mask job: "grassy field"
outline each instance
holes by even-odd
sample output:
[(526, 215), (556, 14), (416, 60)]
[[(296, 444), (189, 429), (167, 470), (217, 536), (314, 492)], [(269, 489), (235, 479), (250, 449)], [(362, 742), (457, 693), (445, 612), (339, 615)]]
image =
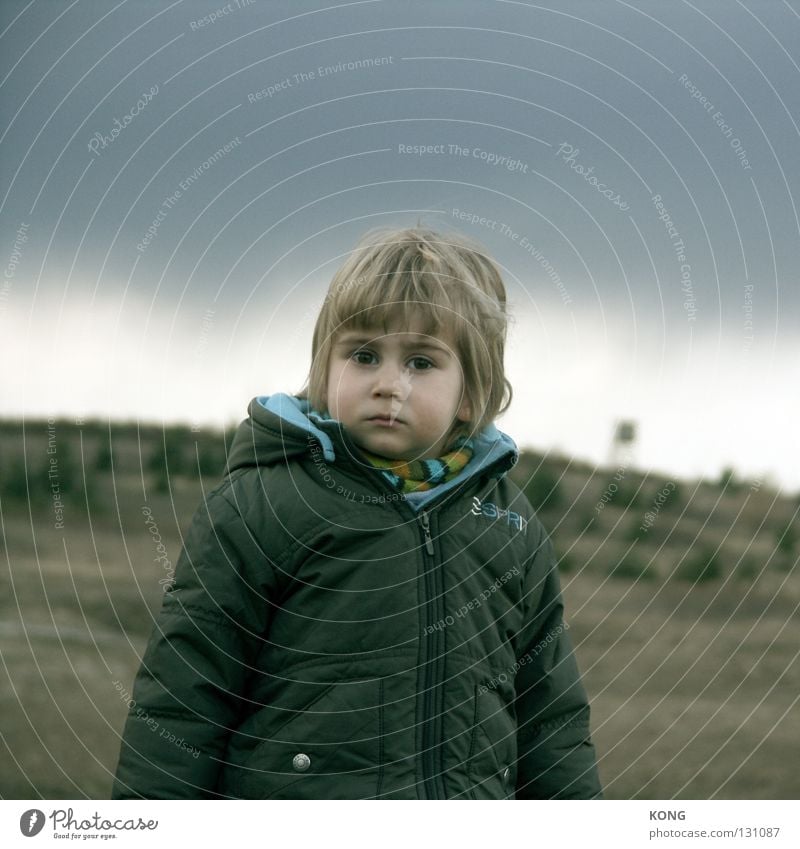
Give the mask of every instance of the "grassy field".
[[(799, 647), (798, 500), (759, 482), (738, 481), (728, 473), (721, 482), (678, 481), (633, 470), (597, 469), (561, 458), (525, 454), (514, 473), (552, 533), (558, 553), (570, 629), (593, 706), (593, 730), (608, 798), (799, 798), (800, 779), (787, 752), (795, 749), (800, 676)], [(0, 573), (0, 638), (3, 684), (0, 688), (0, 744), (3, 748), (0, 798), (108, 798), (126, 711), (118, 686), (129, 690), (161, 599), (165, 572), (141, 508), (149, 508), (172, 565), (180, 552), (181, 534), (206, 491), (217, 483), (229, 434), (89, 424), (79, 428), (68, 422), (0, 423), (0, 530), (6, 566)]]

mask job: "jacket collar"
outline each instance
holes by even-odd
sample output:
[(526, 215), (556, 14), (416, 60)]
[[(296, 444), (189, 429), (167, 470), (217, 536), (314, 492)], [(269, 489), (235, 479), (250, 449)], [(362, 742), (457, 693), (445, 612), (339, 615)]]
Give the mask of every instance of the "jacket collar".
[[(285, 393), (278, 393), (273, 395), (255, 397), (249, 407), (250, 417), (241, 425), (231, 447), (228, 467), (229, 471), (242, 466), (284, 461), (290, 457), (307, 453), (314, 442), (320, 446), (326, 463), (336, 462), (336, 436), (344, 431), (340, 422), (311, 408), (308, 401)], [(474, 450), (472, 459), (456, 477), (428, 491), (405, 494), (405, 500), (419, 511), (430, 501), (490, 467), (494, 467), (494, 476), (501, 477), (518, 461), (519, 451), (511, 437), (489, 424), (478, 436), (473, 438)]]

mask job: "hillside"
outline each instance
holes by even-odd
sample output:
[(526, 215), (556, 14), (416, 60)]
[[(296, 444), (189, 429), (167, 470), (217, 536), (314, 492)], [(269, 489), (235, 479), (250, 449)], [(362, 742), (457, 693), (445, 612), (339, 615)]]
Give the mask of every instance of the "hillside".
[[(730, 472), (717, 482), (674, 480), (633, 469), (600, 469), (563, 457), (526, 452), (512, 473), (554, 538), (570, 629), (593, 705), (593, 729), (609, 798), (658, 798), (797, 798), (800, 780), (782, 753), (796, 741), (788, 720), (800, 689), (796, 634), (800, 601), (798, 500), (759, 482), (740, 481)], [(0, 576), (0, 628), (6, 683), (0, 690), (0, 732), (11, 757), (0, 778), (0, 798), (107, 798), (126, 709), (120, 690), (128, 691), (191, 515), (220, 477), (231, 433), (119, 423), (49, 421), (0, 422), (0, 521), (7, 566)]]

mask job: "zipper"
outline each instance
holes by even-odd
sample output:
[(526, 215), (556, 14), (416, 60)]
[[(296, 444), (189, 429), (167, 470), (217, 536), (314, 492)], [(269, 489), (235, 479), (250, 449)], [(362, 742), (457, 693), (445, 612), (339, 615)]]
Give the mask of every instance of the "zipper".
[[(434, 800), (446, 799), (441, 755), (443, 742), (443, 691), (445, 640), (445, 628), (435, 627), (432, 632), (424, 636), (422, 665), (424, 670), (423, 685), (422, 756), (422, 778), (423, 798)], [(431, 532), (431, 516), (453, 493), (448, 493), (438, 499), (434, 499), (416, 513), (411, 506), (401, 501), (395, 502), (395, 506), (400, 512), (413, 514), (421, 526), (423, 541), (423, 562), (426, 618), (429, 626), (443, 622), (445, 617), (444, 587), (441, 565), (436, 563), (436, 552)], [(373, 479), (383, 491), (395, 493), (382, 474)], [(481, 500), (498, 482), (493, 480), (481, 489), (479, 496)], [(506, 464), (502, 459), (488, 468)]]
[(429, 555), (433, 556), (435, 552), (434, 550), (432, 538), (430, 532), (430, 522), (427, 510), (420, 510), (420, 520), (423, 528), (426, 551)]
[[(429, 635), (423, 636), (424, 644), (423, 666), (425, 670), (424, 681), (422, 743), (423, 781), (424, 799), (446, 799), (443, 781), (441, 760), (443, 707), (444, 628), (438, 627)], [(444, 591), (441, 564), (436, 563), (436, 553), (431, 531), (430, 516), (444, 503), (448, 502), (453, 493), (449, 492), (442, 496), (429, 502), (427, 506), (416, 513), (410, 505), (399, 500), (393, 504), (400, 512), (414, 517), (419, 521), (422, 531), (424, 547), (423, 562), (427, 618), (429, 626), (444, 621)], [(396, 495), (396, 491), (392, 488), (381, 474), (367, 475), (379, 491)], [(509, 469), (508, 458), (504, 457), (488, 466), (483, 472)], [(491, 481), (481, 489), (479, 496), (481, 500), (498, 482)]]
[[(441, 745), (441, 711), (442, 671), (444, 648), (444, 629), (437, 627), (425, 636), (423, 668), (425, 669), (424, 684), (422, 739), (423, 783), (426, 799), (445, 799), (440, 769), (436, 768)], [(444, 617), (444, 601), (440, 567), (435, 560), (435, 550), (430, 530), (430, 517), (427, 509), (422, 509), (418, 518), (423, 530), (424, 544), (427, 557), (423, 557), (425, 568), (426, 609), (430, 626), (441, 622)]]

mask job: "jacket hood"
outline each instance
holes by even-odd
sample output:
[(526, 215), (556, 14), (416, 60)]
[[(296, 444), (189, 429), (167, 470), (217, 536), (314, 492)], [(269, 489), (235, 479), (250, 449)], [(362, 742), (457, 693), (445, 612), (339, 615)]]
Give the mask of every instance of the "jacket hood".
[[(228, 474), (239, 468), (277, 464), (306, 455), (315, 445), (321, 448), (326, 463), (336, 462), (336, 446), (350, 444), (344, 426), (327, 414), (312, 409), (308, 401), (286, 393), (278, 393), (270, 396), (258, 396), (251, 401), (248, 408), (248, 418), (240, 424), (232, 443), (228, 460)], [(498, 465), (497, 476), (501, 476), (518, 461), (519, 452), (514, 440), (491, 423), (473, 440), (474, 450), (473, 457), (461, 473), (451, 480), (428, 491), (406, 494), (405, 499), (417, 507), (489, 466)]]
[(284, 393), (253, 398), (248, 407), (248, 417), (239, 426), (234, 437), (228, 457), (228, 471), (250, 466), (266, 466), (284, 462), (307, 453), (315, 442), (323, 449), (325, 462), (333, 462), (335, 458), (334, 435), (336, 422), (328, 416), (313, 411), (307, 401)]

